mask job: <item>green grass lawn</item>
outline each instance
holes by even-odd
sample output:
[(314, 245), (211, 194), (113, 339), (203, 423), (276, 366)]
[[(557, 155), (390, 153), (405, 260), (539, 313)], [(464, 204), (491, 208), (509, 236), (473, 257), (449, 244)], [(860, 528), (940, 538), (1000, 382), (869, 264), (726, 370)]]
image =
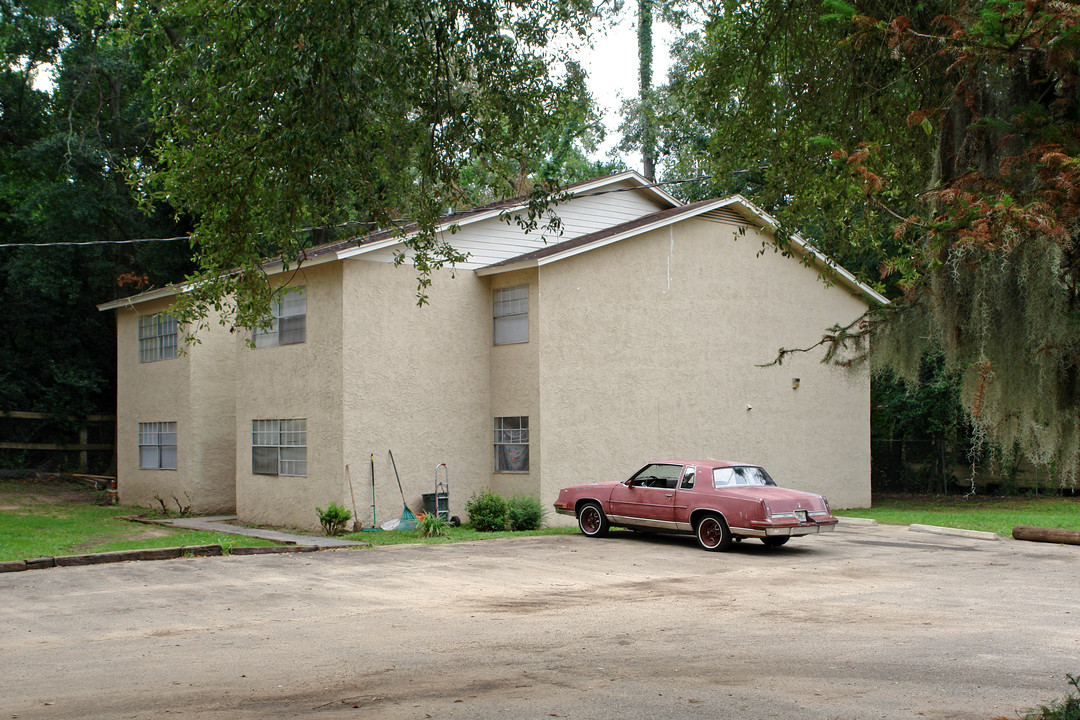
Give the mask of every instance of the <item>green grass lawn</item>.
[(873, 497), (873, 507), (868, 509), (837, 510), (833, 513), (839, 516), (871, 518), (886, 524), (922, 524), (992, 532), (1002, 536), (1011, 536), (1013, 527), (1019, 525), (1080, 530), (1080, 498), (1046, 497), (984, 497), (900, 495), (887, 495)]
[(92, 490), (78, 485), (4, 480), (0, 482), (0, 561), (18, 560), (41, 557), (134, 549), (212, 544), (223, 544), (232, 547), (275, 544), (264, 540), (197, 531), (176, 530), (124, 520), (122, 516), (146, 513), (146, 508), (94, 504), (100, 497)]

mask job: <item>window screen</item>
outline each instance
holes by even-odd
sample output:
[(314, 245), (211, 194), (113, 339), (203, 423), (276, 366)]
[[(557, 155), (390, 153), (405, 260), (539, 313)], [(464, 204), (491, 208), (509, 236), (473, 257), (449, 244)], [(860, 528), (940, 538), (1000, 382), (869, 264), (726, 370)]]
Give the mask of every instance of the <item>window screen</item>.
[(529, 338), (528, 313), (528, 306), (529, 290), (527, 285), (495, 290), (494, 301), (494, 345), (527, 342)]

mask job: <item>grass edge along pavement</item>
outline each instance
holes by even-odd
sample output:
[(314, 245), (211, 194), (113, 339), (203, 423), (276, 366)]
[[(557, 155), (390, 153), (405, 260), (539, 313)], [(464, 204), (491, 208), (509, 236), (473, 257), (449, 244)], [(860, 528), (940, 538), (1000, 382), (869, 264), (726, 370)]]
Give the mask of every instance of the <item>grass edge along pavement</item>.
[(1080, 531), (1080, 497), (1026, 497), (879, 495), (874, 497), (872, 508), (833, 510), (835, 516), (873, 519), (882, 524), (909, 525), (928, 525), (994, 533), (1003, 537), (1011, 537), (1013, 528), (1020, 525)]

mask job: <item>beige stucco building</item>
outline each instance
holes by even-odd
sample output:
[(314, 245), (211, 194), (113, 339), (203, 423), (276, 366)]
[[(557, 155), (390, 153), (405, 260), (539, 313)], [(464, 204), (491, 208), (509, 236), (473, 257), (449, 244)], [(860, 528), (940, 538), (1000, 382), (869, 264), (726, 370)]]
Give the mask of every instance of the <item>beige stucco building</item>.
[(393, 263), (401, 238), (382, 233), (315, 249), (299, 270), (281, 278), (294, 290), (281, 296), (271, 331), (252, 336), (215, 325), (184, 353), (175, 353), (178, 331), (166, 312), (176, 290), (159, 290), (101, 305), (118, 313), (118, 483), (121, 502), (148, 505), (174, 496), (200, 512), (235, 511), (242, 521), (317, 528), (316, 508), (335, 500), (353, 510), (366, 528), (399, 516), (403, 507), (388, 452), (392, 450), (408, 505), (418, 511), (423, 494), (434, 494), (437, 464), (448, 466), (451, 513), (462, 516), (469, 496), (487, 486), (505, 495), (532, 493), (549, 507), (561, 485), (626, 477), (650, 458), (708, 457), (761, 463), (783, 485), (825, 493), (835, 508), (870, 505), (869, 378), (823, 365), (812, 352), (791, 357), (781, 366), (763, 367), (781, 347), (813, 345), (826, 327), (852, 321), (883, 298), (795, 238), (786, 254), (772, 251), (773, 220), (739, 196), (686, 205), (629, 171), (574, 186), (572, 198), (553, 208), (563, 227), (560, 236), (526, 233), (504, 218), (521, 208), (512, 202), (448, 216), (440, 229), (469, 259), (454, 269), (435, 272), (425, 307), (415, 305), (416, 271)]

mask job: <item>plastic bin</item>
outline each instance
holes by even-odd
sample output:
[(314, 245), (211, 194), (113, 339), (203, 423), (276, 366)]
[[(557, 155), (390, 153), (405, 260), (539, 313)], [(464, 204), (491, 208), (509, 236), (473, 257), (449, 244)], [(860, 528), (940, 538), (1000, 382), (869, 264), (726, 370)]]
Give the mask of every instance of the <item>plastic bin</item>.
[[(436, 513), (436, 493), (424, 493), (422, 497), (424, 512), (429, 514)], [(438, 493), (438, 512), (444, 515), (448, 514), (448, 495), (444, 493)]]

